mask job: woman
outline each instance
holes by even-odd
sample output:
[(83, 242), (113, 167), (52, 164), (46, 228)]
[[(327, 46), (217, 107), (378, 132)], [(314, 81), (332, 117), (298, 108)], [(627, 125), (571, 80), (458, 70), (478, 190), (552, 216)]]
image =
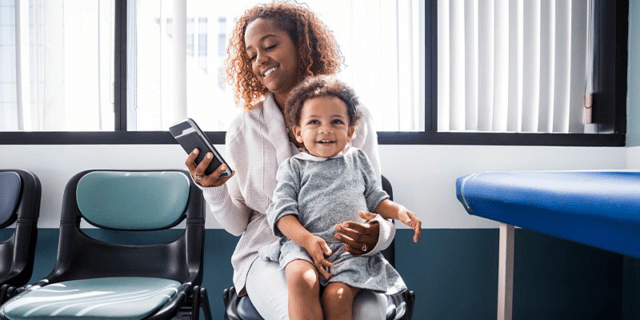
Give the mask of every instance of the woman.
[[(238, 20), (228, 48), (227, 73), (230, 83), (236, 87), (236, 100), (246, 110), (234, 120), (226, 134), (226, 158), (235, 170), (230, 177), (220, 178), (221, 173), (227, 168), (223, 165), (209, 175), (203, 175), (211, 159), (210, 153), (198, 166), (194, 162), (199, 150), (195, 150), (187, 157), (186, 165), (197, 184), (201, 186), (205, 198), (218, 222), (230, 233), (241, 237), (231, 258), (234, 271), (234, 284), (240, 295), (248, 294), (259, 313), (266, 319), (288, 319), (287, 284), (284, 272), (275, 262), (264, 261), (258, 258), (258, 249), (278, 240), (269, 227), (265, 214), (276, 186), (276, 172), (280, 163), (298, 152), (297, 142), (287, 130), (283, 115), (283, 109), (291, 90), (307, 76), (336, 73), (340, 68), (341, 56), (332, 34), (313, 12), (297, 4), (277, 2), (252, 7)], [(395, 233), (392, 223), (373, 214), (363, 214), (364, 223), (346, 222), (336, 227), (336, 238), (346, 244), (346, 250), (356, 255), (377, 253), (389, 245)], [(379, 177), (380, 171), (376, 132), (373, 127), (370, 113), (365, 108), (352, 145), (366, 151)], [(385, 319), (386, 300), (383, 295), (363, 290), (354, 301), (354, 319)]]

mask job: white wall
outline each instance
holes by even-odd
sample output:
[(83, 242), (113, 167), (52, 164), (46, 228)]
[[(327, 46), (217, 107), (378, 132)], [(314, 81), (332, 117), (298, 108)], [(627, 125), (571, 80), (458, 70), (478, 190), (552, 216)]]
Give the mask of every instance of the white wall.
[(627, 168), (633, 170), (640, 170), (640, 147), (628, 147), (627, 150)]
[[(424, 228), (496, 228), (498, 223), (468, 215), (457, 201), (455, 194), (455, 182), (457, 177), (479, 171), (530, 170), (627, 169), (627, 147), (531, 147), (509, 146), (449, 146), (381, 145), (380, 149), (383, 174), (392, 182), (395, 200), (410, 208), (422, 219)], [(59, 213), (61, 209), (61, 200), (66, 182), (76, 173), (86, 169), (149, 169), (184, 168), (185, 152), (177, 145), (0, 145), (0, 168), (20, 168), (32, 171), (39, 176), (42, 184), (42, 196), (40, 228), (57, 228), (59, 224)], [(640, 168), (640, 147), (628, 149), (636, 160), (632, 168)], [(219, 227), (213, 218), (207, 221), (207, 228)], [(225, 149), (221, 146), (216, 146), (220, 151)]]

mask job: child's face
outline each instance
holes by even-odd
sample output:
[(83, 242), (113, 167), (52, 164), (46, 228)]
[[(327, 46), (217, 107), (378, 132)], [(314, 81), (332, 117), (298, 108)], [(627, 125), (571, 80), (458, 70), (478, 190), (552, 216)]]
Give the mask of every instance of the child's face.
[(311, 98), (303, 103), (299, 125), (293, 126), (292, 130), (298, 142), (303, 143), (308, 152), (315, 156), (328, 158), (336, 155), (345, 149), (347, 143), (351, 141), (355, 130), (355, 126), (349, 126), (349, 117), (347, 111), (347, 106), (343, 101), (336, 97), (330, 96)]

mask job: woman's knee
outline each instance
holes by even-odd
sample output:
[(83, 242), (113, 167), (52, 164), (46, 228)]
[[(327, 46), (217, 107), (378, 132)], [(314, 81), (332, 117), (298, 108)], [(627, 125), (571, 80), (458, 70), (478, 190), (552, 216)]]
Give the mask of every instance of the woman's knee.
[(378, 319), (382, 320), (386, 319), (387, 300), (385, 295), (381, 293), (376, 293), (369, 290), (361, 290), (354, 300), (352, 308), (353, 310), (353, 320), (363, 320)]
[(250, 270), (247, 278), (246, 289), (248, 294), (251, 298), (252, 303), (264, 319), (284, 320), (289, 319), (288, 314), (288, 288), (284, 270), (281, 270), (278, 263), (270, 262), (257, 259), (253, 264)]

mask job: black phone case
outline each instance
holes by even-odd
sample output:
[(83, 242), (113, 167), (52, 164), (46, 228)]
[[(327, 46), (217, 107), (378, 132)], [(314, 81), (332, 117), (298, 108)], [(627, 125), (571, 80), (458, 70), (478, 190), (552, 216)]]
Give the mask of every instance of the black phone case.
[[(222, 158), (215, 148), (193, 120), (188, 119), (174, 125), (170, 128), (170, 132), (186, 152), (189, 153), (197, 147), (200, 151), (195, 161), (196, 164), (200, 163), (208, 152), (212, 152), (214, 156), (210, 164), (205, 171), (206, 176), (211, 173), (223, 163), (227, 164)], [(221, 177), (226, 177), (231, 170), (227, 163), (228, 170), (221, 175)], [(182, 133), (189, 128), (193, 128), (194, 130), (185, 134)]]

